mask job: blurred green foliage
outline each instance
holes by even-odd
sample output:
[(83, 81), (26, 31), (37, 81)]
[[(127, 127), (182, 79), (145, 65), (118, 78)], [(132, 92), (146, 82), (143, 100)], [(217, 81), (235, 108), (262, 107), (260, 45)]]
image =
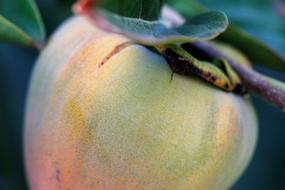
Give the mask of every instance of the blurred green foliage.
[[(27, 189), (24, 171), (22, 150), (22, 136), (24, 112), (25, 100), (27, 92), (29, 80), (36, 57), (39, 53), (37, 51), (29, 48), (19, 47), (14, 45), (0, 44), (0, 126), (1, 130), (0, 137), (0, 189), (7, 190), (23, 190)], [(39, 0), (37, 2), (47, 30), (47, 34), (50, 35), (59, 24), (66, 18), (71, 15), (71, 5), (74, 1), (66, 0)]]
[[(28, 188), (25, 183), (22, 153), (22, 139), (23, 121), (25, 101), (29, 80), (36, 57), (38, 53), (36, 50), (4, 44), (0, 44), (0, 125), (1, 129), (0, 138), (0, 189), (17, 190), (23, 190)], [(285, 189), (285, 143), (284, 139), (285, 129), (285, 114), (271, 106), (257, 97), (252, 97), (257, 110), (260, 124), (259, 139), (256, 152), (252, 161), (245, 173), (231, 190), (250, 190), (255, 189), (262, 190), (266, 190), (270, 189), (279, 190)], [(207, 0), (200, 1), (210, 9), (221, 10), (225, 11), (229, 17), (229, 20), (240, 26), (245, 30), (257, 37), (279, 52), (285, 54), (285, 23), (276, 12), (270, 0), (242, 0), (238, 1), (232, 0), (221, 0), (217, 1)], [(51, 34), (59, 24), (71, 14), (70, 7), (74, 0), (37, 0), (38, 5), (42, 15), (44, 23), (47, 29), (47, 37)], [(285, 81), (285, 76), (283, 74), (265, 69), (259, 66), (257, 70)]]
[(13, 47), (9, 45), (0, 45), (0, 110), (1, 131), (0, 136), (0, 174), (4, 181), (12, 189), (25, 189), (22, 184), (25, 184), (24, 178), (21, 149), (22, 139), (22, 127), (24, 103), (28, 80), (32, 66), (32, 63), (35, 59), (35, 54), (34, 50)]

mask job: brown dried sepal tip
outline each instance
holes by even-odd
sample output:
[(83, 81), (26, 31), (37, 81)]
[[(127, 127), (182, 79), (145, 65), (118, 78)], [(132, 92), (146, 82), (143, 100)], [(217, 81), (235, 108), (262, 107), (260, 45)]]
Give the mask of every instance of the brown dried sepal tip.
[(96, 0), (79, 0), (74, 4), (73, 9), (73, 11), (77, 14), (89, 14), (94, 6), (95, 6), (96, 2)]

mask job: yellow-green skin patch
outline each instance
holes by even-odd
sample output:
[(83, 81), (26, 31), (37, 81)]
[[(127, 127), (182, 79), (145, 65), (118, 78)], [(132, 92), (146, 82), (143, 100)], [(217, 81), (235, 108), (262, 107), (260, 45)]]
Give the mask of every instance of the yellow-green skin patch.
[(103, 66), (99, 65), (116, 46), (131, 41), (119, 35), (106, 33), (95, 28), (82, 18), (76, 17), (68, 21), (52, 38), (38, 60), (33, 76), (28, 98), (25, 127), (25, 158), (29, 183), (31, 190), (82, 189), (91, 190), (221, 190), (229, 188), (237, 179), (248, 163), (253, 152), (256, 140), (257, 126), (254, 112), (249, 100), (233, 94), (224, 92), (215, 88), (196, 78), (177, 75), (171, 80), (171, 71), (162, 57), (139, 45), (130, 45), (111, 57)]

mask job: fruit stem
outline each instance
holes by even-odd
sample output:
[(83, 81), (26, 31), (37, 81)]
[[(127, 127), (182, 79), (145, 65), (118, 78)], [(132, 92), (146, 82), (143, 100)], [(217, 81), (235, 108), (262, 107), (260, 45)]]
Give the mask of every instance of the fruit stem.
[(217, 49), (210, 44), (206, 42), (197, 42), (193, 44), (207, 55), (214, 58), (225, 58), (233, 69), (234, 69), (241, 79), (243, 83), (247, 88), (249, 91), (253, 93), (262, 97), (285, 112), (285, 89), (279, 88), (281, 87), (277, 85), (278, 81), (270, 81), (268, 77), (266, 77), (259, 73), (238, 63), (234, 60), (226, 55), (222, 52)]

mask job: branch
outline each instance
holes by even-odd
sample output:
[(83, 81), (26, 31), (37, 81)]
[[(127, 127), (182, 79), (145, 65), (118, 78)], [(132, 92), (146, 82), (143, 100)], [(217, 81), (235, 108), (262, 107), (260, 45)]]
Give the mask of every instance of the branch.
[(226, 55), (222, 52), (217, 49), (210, 44), (206, 42), (196, 42), (198, 43), (194, 43), (194, 45), (209, 56), (217, 58), (222, 57), (228, 60), (229, 63), (239, 76), (244, 84), (250, 92), (252, 92), (262, 97), (273, 104), (278, 107), (283, 111), (285, 111), (285, 90), (281, 88), (277, 85), (278, 81), (271, 81), (266, 77), (259, 73), (238, 63), (234, 60)]
[(273, 2), (272, 1), (273, 8), (276, 12), (279, 17), (280, 15), (281, 19), (283, 19), (285, 22), (285, 4), (280, 0), (272, 0)]

